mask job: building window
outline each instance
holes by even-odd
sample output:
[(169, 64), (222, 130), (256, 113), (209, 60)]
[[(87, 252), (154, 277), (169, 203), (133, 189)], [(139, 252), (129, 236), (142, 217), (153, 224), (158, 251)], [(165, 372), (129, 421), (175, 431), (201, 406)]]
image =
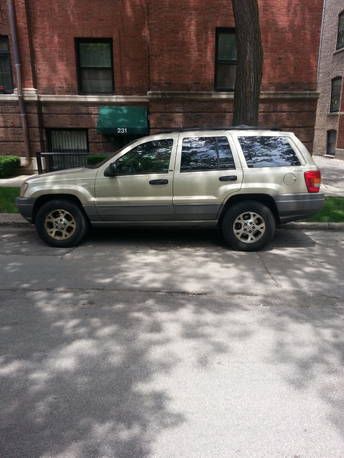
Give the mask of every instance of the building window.
[(12, 72), (10, 58), (9, 45), (9, 41), (7, 36), (0, 36), (0, 93), (13, 93), (13, 85)]
[(335, 112), (339, 112), (340, 108), (341, 89), (342, 85), (342, 79), (341, 77), (337, 77), (333, 79), (332, 78), (331, 96), (330, 111), (331, 113)]
[(79, 92), (85, 94), (110, 94), (114, 92), (113, 56), (112, 43), (112, 39), (84, 39), (78, 38), (76, 41), (76, 49), (78, 78)]
[(233, 91), (235, 87), (236, 72), (237, 64), (237, 51), (235, 29), (226, 29), (220, 28), (216, 30), (216, 48), (215, 71), (215, 90)]
[(338, 23), (338, 27), (337, 44), (336, 49), (340, 49), (344, 47), (344, 10), (341, 14), (340, 12)]
[(47, 131), (48, 147), (49, 151), (54, 152), (69, 153), (88, 152), (88, 140), (87, 129), (50, 129)]

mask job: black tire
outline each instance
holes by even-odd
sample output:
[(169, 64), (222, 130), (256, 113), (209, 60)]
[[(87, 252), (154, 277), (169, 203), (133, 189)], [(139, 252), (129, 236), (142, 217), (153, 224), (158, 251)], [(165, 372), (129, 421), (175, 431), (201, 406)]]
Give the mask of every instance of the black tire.
[(88, 223), (84, 214), (78, 205), (74, 202), (62, 199), (56, 199), (44, 203), (38, 210), (35, 220), (35, 225), (40, 238), (48, 244), (55, 247), (70, 247), (78, 245), (85, 235), (88, 228)]
[(275, 234), (276, 224), (274, 216), (269, 208), (260, 202), (254, 201), (243, 201), (228, 208), (222, 220), (221, 224), (222, 234), (225, 241), (229, 246), (236, 250), (245, 251), (257, 251), (261, 249), (271, 242)]

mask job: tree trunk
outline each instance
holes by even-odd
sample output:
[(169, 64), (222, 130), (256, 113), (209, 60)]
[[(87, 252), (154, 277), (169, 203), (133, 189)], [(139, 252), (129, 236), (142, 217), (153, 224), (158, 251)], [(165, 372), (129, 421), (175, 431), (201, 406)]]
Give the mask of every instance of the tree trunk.
[(261, 37), (259, 18), (258, 0), (232, 0), (234, 14), (236, 26), (237, 47), (238, 63), (237, 68), (234, 101), (234, 106), (233, 125), (244, 125), (258, 126), (260, 89), (261, 85), (263, 64), (263, 51)]

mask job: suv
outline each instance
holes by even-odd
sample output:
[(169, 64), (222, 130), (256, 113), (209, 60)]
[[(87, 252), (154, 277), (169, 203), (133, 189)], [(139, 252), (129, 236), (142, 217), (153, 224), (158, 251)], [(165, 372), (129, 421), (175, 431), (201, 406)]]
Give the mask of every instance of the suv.
[(29, 221), (34, 223), (41, 238), (50, 245), (64, 247), (77, 245), (83, 238), (89, 226), (104, 226), (122, 224), (210, 224), (219, 225), (226, 243), (236, 250), (253, 251), (260, 249), (273, 239), (276, 226), (282, 223), (306, 217), (321, 209), (324, 199), (320, 191), (321, 174), (306, 148), (293, 133), (258, 129), (226, 129), (220, 130), (200, 130), (165, 133), (141, 138), (126, 146), (97, 167), (65, 170), (46, 174), (26, 180), (21, 189), (21, 194), (17, 201), (18, 210)]

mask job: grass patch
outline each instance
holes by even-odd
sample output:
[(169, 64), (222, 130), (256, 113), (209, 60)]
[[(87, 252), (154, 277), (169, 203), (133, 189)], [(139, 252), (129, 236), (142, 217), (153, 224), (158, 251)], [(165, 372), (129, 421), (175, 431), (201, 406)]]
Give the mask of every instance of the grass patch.
[(344, 222), (344, 197), (325, 197), (325, 203), (323, 209), (319, 212), (313, 215), (311, 218), (307, 219), (307, 221), (316, 222)]
[(15, 200), (18, 195), (19, 197), (20, 190), (19, 188), (9, 187), (0, 187), (0, 213), (17, 213), (17, 209), (15, 205)]

